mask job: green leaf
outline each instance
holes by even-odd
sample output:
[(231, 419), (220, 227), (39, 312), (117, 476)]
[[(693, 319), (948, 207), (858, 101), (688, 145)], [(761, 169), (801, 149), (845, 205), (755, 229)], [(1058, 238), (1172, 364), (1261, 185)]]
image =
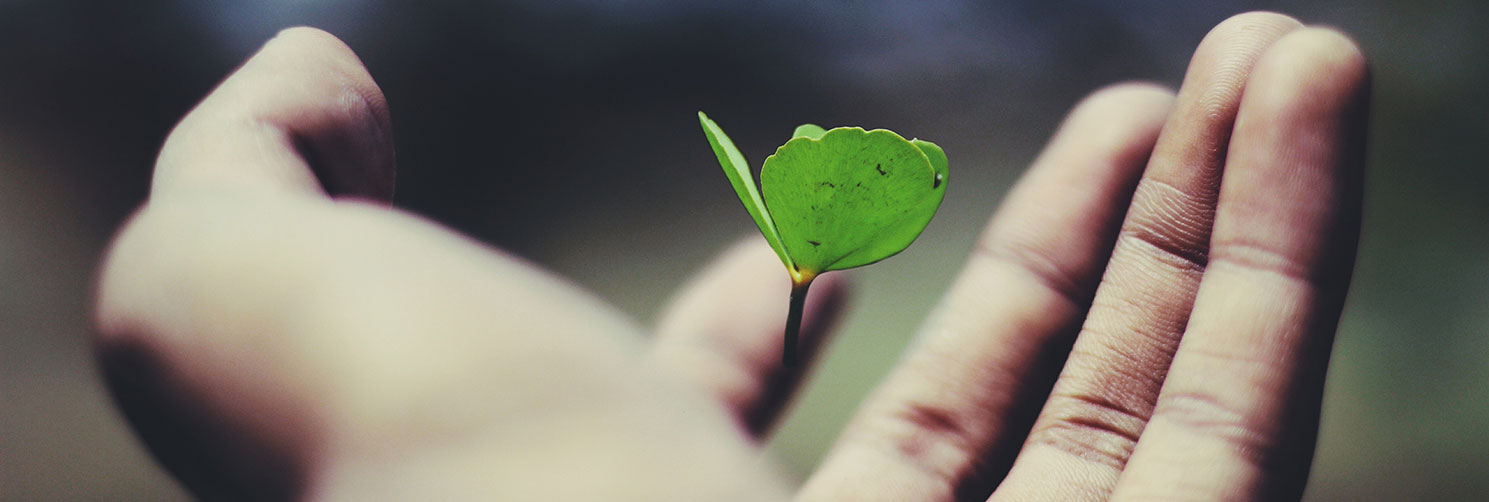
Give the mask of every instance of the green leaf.
[[(911, 245), (935, 214), (944, 197), (946, 184), (948, 177), (948, 162), (944, 152), (935, 144), (924, 140), (914, 139), (909, 142), (914, 145), (925, 155), (935, 174), (932, 180), (930, 195), (920, 201), (920, 206), (906, 212), (906, 221), (899, 221), (887, 226), (885, 232), (877, 238), (887, 243), (902, 243), (900, 250)], [(872, 248), (866, 248), (846, 256), (834, 265), (834, 269), (846, 269), (870, 264), (899, 252), (884, 256), (877, 256)]]
[(763, 198), (795, 273), (807, 276), (869, 264), (899, 253), (915, 240), (933, 216), (944, 196), (947, 164), (944, 152), (930, 142), (913, 143), (890, 131), (855, 128), (834, 128), (814, 140), (809, 134), (790, 140), (765, 161), (761, 176)]
[(819, 126), (812, 124), (804, 124), (797, 127), (793, 133), (793, 138), (805, 137), (812, 139), (820, 139), (827, 131)]
[(776, 253), (788, 270), (795, 270), (793, 262), (783, 246), (781, 238), (765, 205), (748, 162), (718, 125), (700, 111), (698, 115), (702, 127), (721, 166), (739, 198), (755, 222), (768, 243)]

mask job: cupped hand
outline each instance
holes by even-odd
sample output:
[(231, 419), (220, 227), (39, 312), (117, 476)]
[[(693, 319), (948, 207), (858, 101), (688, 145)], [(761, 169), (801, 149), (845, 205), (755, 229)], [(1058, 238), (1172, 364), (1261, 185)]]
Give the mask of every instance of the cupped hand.
[[(394, 162), (387, 110), (379, 90), (350, 50), (325, 33), (297, 28), (280, 34), (181, 121), (161, 150), (149, 200), (120, 233), (103, 265), (97, 311), (99, 359), (116, 400), (157, 458), (196, 495), (212, 500), (782, 500), (792, 489), (760, 454), (758, 444), (801, 376), (778, 368), (787, 280), (762, 242), (737, 244), (680, 292), (651, 337), (600, 301), (520, 260), (389, 206)], [(1078, 106), (996, 216), (914, 347), (867, 403), (796, 498), (803, 500), (941, 500), (1275, 499), (1300, 497), (1311, 459), (1325, 366), (1351, 271), (1358, 228), (1368, 76), (1360, 51), (1344, 36), (1275, 14), (1245, 14), (1223, 22), (1201, 43), (1177, 96), (1155, 85), (1129, 84), (1101, 90)], [(845, 286), (829, 273), (814, 287), (803, 332), (806, 354), (819, 345), (845, 299)]]

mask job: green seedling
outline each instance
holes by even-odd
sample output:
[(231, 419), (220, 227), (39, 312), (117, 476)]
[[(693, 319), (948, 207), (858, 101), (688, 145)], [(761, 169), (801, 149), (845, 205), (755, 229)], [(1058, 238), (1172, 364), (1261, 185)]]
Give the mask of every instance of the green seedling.
[(810, 123), (796, 128), (793, 137), (766, 159), (761, 169), (758, 188), (749, 163), (717, 124), (699, 111), (699, 121), (734, 190), (764, 236), (786, 268), (792, 281), (782, 360), (787, 369), (796, 367), (798, 337), (805, 297), (812, 281), (822, 273), (867, 265), (895, 255), (910, 245), (932, 219), (945, 194), (948, 170), (947, 156), (936, 144), (918, 139), (908, 140), (889, 130), (842, 127), (826, 130)]

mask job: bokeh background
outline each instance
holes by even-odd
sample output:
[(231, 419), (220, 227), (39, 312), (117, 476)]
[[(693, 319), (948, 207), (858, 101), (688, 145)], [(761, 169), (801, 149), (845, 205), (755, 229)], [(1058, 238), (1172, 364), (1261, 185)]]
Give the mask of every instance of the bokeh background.
[(88, 353), (90, 288), (96, 263), (113, 231), (145, 195), (154, 153), (172, 124), (219, 80), (281, 27), (310, 24), (338, 34), (360, 54), (392, 104), (400, 167), (397, 204), (552, 268), (646, 321), (687, 274), (753, 226), (729, 189), (696, 123), (695, 111), (708, 110), (757, 164), (801, 122), (886, 127), (939, 142), (952, 157), (953, 181), (941, 213), (915, 246), (899, 257), (858, 272), (856, 307), (770, 446), (791, 474), (807, 474), (858, 402), (887, 370), (953, 274), (991, 211), (1072, 103), (1106, 83), (1142, 78), (1176, 86), (1192, 50), (1209, 28), (1230, 15), (1252, 9), (1276, 10), (1346, 30), (1365, 48), (1376, 70), (1366, 223), (1356, 278), (1333, 359), (1309, 500), (1483, 500), (1489, 492), (1489, 212), (1485, 89), (1489, 89), (1489, 1), (1459, 0), (1408, 3), (1376, 0), (1310, 2), (954, 0), (833, 2), (632, 0), (522, 0), (499, 2), (388, 0), (184, 0), (172, 2), (0, 0), (0, 500), (184, 500), (188, 497), (153, 464), (110, 406)]

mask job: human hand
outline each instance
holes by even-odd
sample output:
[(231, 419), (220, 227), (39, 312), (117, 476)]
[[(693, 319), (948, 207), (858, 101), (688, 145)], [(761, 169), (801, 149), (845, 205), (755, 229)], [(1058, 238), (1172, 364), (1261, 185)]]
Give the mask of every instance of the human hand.
[[(786, 498), (784, 485), (759, 458), (752, 441), (766, 429), (799, 375), (777, 369), (786, 280), (763, 243), (732, 250), (681, 293), (649, 343), (608, 307), (524, 263), (386, 206), (394, 162), (383, 98), (350, 51), (325, 34), (298, 29), (279, 36), (181, 122), (161, 152), (149, 202), (122, 231), (103, 266), (98, 309), (100, 360), (119, 403), (159, 459), (196, 494), (209, 499), (472, 499), (765, 500)], [(1171, 115), (1167, 91), (1137, 85), (1106, 90), (1079, 107), (998, 216), (916, 349), (864, 409), (800, 498), (806, 500), (939, 500), (985, 498), (1005, 471), (1053, 377), (1077, 328), (1086, 327), (1022, 456), (995, 497), (1091, 501), (1165, 488), (1198, 498), (1296, 496), (1306, 472), (1327, 350), (1351, 268), (1357, 222), (1365, 76), (1359, 54), (1346, 39), (1274, 16), (1252, 16), (1225, 23), (1203, 43)], [(808, 354), (827, 329), (844, 291), (832, 275), (818, 279), (803, 335)]]
[[(159, 460), (196, 495), (211, 500), (596, 500), (718, 500), (784, 496), (783, 484), (751, 444), (747, 431), (762, 429), (796, 374), (774, 374), (784, 307), (778, 274), (759, 274), (771, 252), (735, 251), (665, 317), (659, 339), (648, 345), (635, 325), (595, 299), (519, 260), (388, 206), (395, 166), (385, 99), (353, 53), (330, 35), (306, 28), (282, 32), (178, 124), (159, 155), (149, 200), (120, 233), (103, 265), (98, 303), (99, 357), (115, 399)], [(816, 340), (843, 289), (833, 280), (811, 304), (805, 334)]]
[(1350, 278), (1358, 239), (1369, 84), (1367, 67), (1357, 47), (1341, 34), (1270, 13), (1248, 13), (1221, 22), (1199, 45), (1175, 100), (1160, 88), (1124, 86), (1099, 92), (1076, 109), (994, 218), (962, 273), (921, 335), (918, 346), (870, 399), (802, 493), (805, 500), (984, 500), (1000, 501), (1197, 500), (1296, 500), (1302, 496), (1312, 457), (1329, 352)]

